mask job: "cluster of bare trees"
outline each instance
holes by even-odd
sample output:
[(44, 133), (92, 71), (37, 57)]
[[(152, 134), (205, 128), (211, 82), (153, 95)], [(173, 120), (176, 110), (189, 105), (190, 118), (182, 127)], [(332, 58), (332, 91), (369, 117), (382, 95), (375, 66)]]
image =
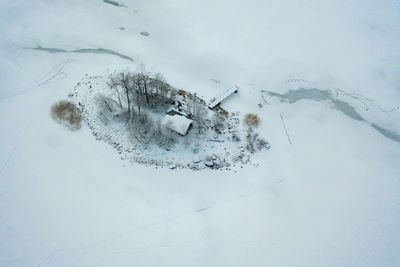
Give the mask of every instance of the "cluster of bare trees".
[(171, 130), (162, 126), (160, 119), (156, 119), (145, 112), (141, 112), (140, 116), (133, 116), (131, 123), (127, 124), (128, 133), (130, 138), (138, 143), (146, 145), (152, 142), (163, 148), (168, 149), (177, 141), (178, 134)]
[[(178, 91), (167, 84), (163, 76), (158, 73), (154, 75), (147, 71), (142, 63), (135, 72), (126, 71), (116, 72), (110, 75), (107, 84), (109, 88), (114, 92), (114, 97), (97, 96), (97, 100), (99, 105), (99, 117), (105, 124), (116, 118), (116, 117), (125, 122), (128, 131), (131, 138), (142, 144), (148, 144), (153, 141), (160, 146), (167, 149), (177, 140), (177, 134), (161, 125), (160, 116), (154, 113), (163, 114), (171, 106), (181, 102), (177, 101)], [(198, 108), (194, 108), (193, 113), (197, 117), (201, 116)], [(199, 100), (193, 100), (195, 103)]]
[(110, 75), (108, 83), (109, 88), (116, 93), (120, 109), (127, 112), (129, 118), (132, 118), (136, 113), (141, 114), (142, 109), (145, 107), (157, 108), (157, 106), (166, 104), (170, 101), (167, 97), (168, 93), (172, 92), (173, 89), (165, 82), (161, 74), (157, 74), (153, 76), (148, 72), (142, 63), (135, 72), (124, 71)]
[(207, 119), (208, 115), (208, 111), (207, 106), (204, 100), (203, 100), (197, 96), (197, 93), (194, 94), (186, 93), (187, 97), (186, 96), (185, 107), (186, 113), (188, 114), (189, 118), (193, 120), (194, 121), (196, 125), (195, 125), (198, 130), (198, 133), (202, 133), (206, 131), (208, 126)]
[[(107, 83), (108, 87), (113, 93), (112, 97), (100, 96), (96, 97), (99, 105), (99, 116), (106, 124), (117, 117), (119, 120), (124, 122), (132, 139), (137, 141), (143, 144), (147, 144), (153, 141), (162, 147), (168, 148), (178, 139), (177, 134), (169, 129), (161, 125), (160, 120), (160, 115), (165, 113), (169, 108), (181, 115), (185, 116), (193, 121), (193, 127), (197, 130), (193, 134), (204, 134), (210, 129), (214, 130), (217, 134), (222, 134), (228, 125), (227, 119), (228, 115), (225, 110), (210, 111), (206, 102), (197, 95), (183, 90), (177, 90), (169, 86), (161, 74), (151, 74), (142, 63), (135, 72), (124, 71), (120, 72), (116, 72), (110, 75)], [(189, 138), (188, 135), (184, 138)]]

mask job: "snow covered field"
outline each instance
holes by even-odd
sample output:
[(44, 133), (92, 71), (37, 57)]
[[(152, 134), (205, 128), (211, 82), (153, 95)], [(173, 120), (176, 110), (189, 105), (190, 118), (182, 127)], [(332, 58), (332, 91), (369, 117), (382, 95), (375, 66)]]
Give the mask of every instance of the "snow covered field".
[[(117, 2), (97, 0), (50, 1), (0, 0), (0, 266), (400, 266), (400, 143), (372, 126), (376, 125), (395, 134), (400, 134), (400, 4), (396, 1), (263, 1), (259, 0), (235, 1), (186, 1), (166, 0)], [(142, 61), (152, 72), (161, 72), (170, 84), (209, 99), (236, 84), (240, 92), (222, 105), (226, 110), (258, 113), (262, 121), (258, 131), (271, 143), (271, 149), (254, 155), (258, 167), (245, 167), (237, 172), (205, 170), (200, 171), (157, 169), (123, 161), (114, 149), (94, 138), (86, 125), (76, 132), (68, 131), (50, 119), (50, 107), (57, 101), (64, 98), (86, 74), (94, 76), (128, 68), (134, 70)], [(301, 88), (332, 92), (334, 98), (318, 101), (307, 97), (291, 103), (262, 92), (267, 91), (282, 95)], [(357, 121), (354, 111), (363, 118)]]

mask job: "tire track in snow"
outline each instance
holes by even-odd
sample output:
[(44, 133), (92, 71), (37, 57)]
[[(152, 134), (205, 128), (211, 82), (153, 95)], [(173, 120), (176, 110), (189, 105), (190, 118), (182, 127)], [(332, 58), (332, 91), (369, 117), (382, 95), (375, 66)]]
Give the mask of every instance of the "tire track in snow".
[(49, 83), (53, 80), (58, 79), (62, 79), (64, 78), (68, 75), (63, 71), (66, 65), (72, 63), (76, 63), (80, 61), (74, 60), (67, 60), (53, 67), (44, 75), (38, 80), (37, 80), (35, 85), (28, 88), (22, 89), (13, 94), (4, 95), (0, 96), (0, 100), (8, 99), (10, 98), (28, 94), (36, 92), (43, 86)]
[[(102, 244), (125, 237), (150, 228), (170, 222), (175, 221), (187, 216), (194, 215), (213, 209), (250, 197), (267, 190), (272, 186), (284, 182), (289, 178), (288, 177), (275, 177), (280, 179), (267, 185), (265, 185), (253, 190), (219, 202), (213, 205), (208, 205), (180, 214), (174, 216), (149, 223), (119, 234), (114, 235), (104, 239), (94, 241), (85, 246), (77, 248), (65, 249), (59, 249), (42, 259), (37, 265), (39, 267), (49, 261), (56, 262), (56, 257), (60, 254), (66, 253), (79, 254), (73, 261), (74, 264), (78, 262), (85, 257), (86, 254), (91, 250)], [(385, 200), (380, 199), (376, 196), (358, 191), (347, 187), (330, 179), (325, 179), (311, 170), (304, 167), (295, 171), (306, 179), (293, 187), (297, 188), (307, 183), (314, 181), (324, 182), (341, 190), (347, 193), (366, 200), (373, 198), (380, 202), (391, 209), (394, 204)], [(282, 238), (274, 241), (277, 242), (286, 239), (287, 233)], [(158, 247), (167, 247), (161, 245)]]
[[(5, 161), (0, 165), (0, 174), (2, 174), (21, 144), (23, 140), (39, 116), (40, 112), (48, 106), (42, 104), (28, 124), (23, 131), (21, 135), (18, 139), (16, 145), (12, 149)], [(57, 65), (49, 70), (43, 77), (38, 80), (39, 84), (31, 88), (35, 89), (49, 83), (62, 73), (66, 76), (67, 74), (63, 71), (66, 65), (72, 62), (76, 62), (73, 60), (67, 60)], [(43, 103), (48, 99), (52, 97), (56, 92), (56, 90), (52, 90), (50, 95), (44, 99)], [(27, 93), (21, 93), (20, 96)], [(0, 98), (1, 100), (5, 98)]]
[(292, 145), (292, 143), (286, 127), (283, 117), (282, 113), (280, 113), (280, 115), (283, 127), (287, 137), (289, 144)]
[(144, 230), (160, 225), (180, 219), (187, 216), (192, 215), (203, 212), (220, 207), (239, 200), (247, 198), (262, 192), (266, 190), (272, 186), (272, 185), (281, 183), (287, 178), (282, 178), (277, 181), (248, 192), (219, 202), (213, 205), (209, 205), (199, 208), (177, 215), (150, 223), (119, 234), (113, 235), (108, 238), (95, 241), (85, 246), (79, 248), (65, 249), (60, 249), (52, 253), (41, 260), (37, 265), (38, 267), (43, 266), (43, 264), (59, 254), (66, 253), (79, 253), (79, 257), (74, 260), (74, 264), (75, 263), (82, 259), (89, 250), (101, 244), (105, 243), (121, 238), (131, 235), (140, 231)]

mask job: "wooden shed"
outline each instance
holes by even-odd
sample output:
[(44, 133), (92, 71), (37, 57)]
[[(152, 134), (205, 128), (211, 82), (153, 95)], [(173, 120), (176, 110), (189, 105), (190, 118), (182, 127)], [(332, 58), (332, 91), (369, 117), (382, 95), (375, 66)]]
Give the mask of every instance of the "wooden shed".
[(179, 115), (174, 115), (172, 116), (167, 114), (163, 119), (161, 122), (161, 125), (178, 133), (184, 136), (190, 128), (192, 125), (193, 121), (183, 116)]

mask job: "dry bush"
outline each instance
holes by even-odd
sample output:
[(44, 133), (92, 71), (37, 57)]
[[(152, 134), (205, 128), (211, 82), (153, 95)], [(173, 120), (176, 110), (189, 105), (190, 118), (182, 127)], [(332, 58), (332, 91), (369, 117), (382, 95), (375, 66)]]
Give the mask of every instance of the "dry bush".
[(261, 150), (265, 148), (265, 149), (269, 149), (270, 144), (266, 140), (262, 138), (258, 138), (256, 141), (256, 142), (255, 146), (257, 150)]
[(227, 121), (227, 119), (225, 115), (221, 113), (217, 112), (215, 112), (212, 118), (212, 125), (216, 133), (221, 134), (225, 129), (227, 125), (226, 119)]
[(249, 113), (247, 113), (243, 121), (246, 126), (251, 129), (256, 128), (257, 128), (260, 122), (260, 119), (257, 114)]
[(222, 106), (217, 105), (214, 109), (215, 111), (225, 116), (226, 118), (229, 114), (226, 110), (221, 107)]
[(155, 129), (153, 137), (157, 145), (163, 148), (168, 149), (175, 143), (177, 138), (177, 134), (173, 131), (161, 125), (161, 121), (157, 120), (155, 124)]
[(149, 144), (153, 137), (155, 130), (155, 123), (151, 117), (146, 113), (141, 113), (134, 116), (133, 117), (131, 122), (128, 126), (128, 130), (133, 141), (135, 139), (140, 143), (145, 144)]
[(81, 128), (81, 117), (77, 108), (74, 104), (70, 102), (65, 100), (58, 101), (60, 102), (54, 104), (51, 108), (51, 115), (54, 120), (62, 124), (71, 130), (77, 130)]
[(238, 134), (234, 133), (232, 135), (232, 140), (235, 142), (240, 142), (241, 140), (240, 136)]
[(254, 153), (256, 150), (256, 142), (258, 138), (259, 134), (252, 131), (249, 131), (246, 137), (246, 149), (251, 152)]
[(252, 153), (259, 151), (263, 149), (269, 149), (270, 145), (266, 140), (259, 136), (259, 134), (253, 131), (248, 131), (248, 133), (246, 137), (246, 149)]

